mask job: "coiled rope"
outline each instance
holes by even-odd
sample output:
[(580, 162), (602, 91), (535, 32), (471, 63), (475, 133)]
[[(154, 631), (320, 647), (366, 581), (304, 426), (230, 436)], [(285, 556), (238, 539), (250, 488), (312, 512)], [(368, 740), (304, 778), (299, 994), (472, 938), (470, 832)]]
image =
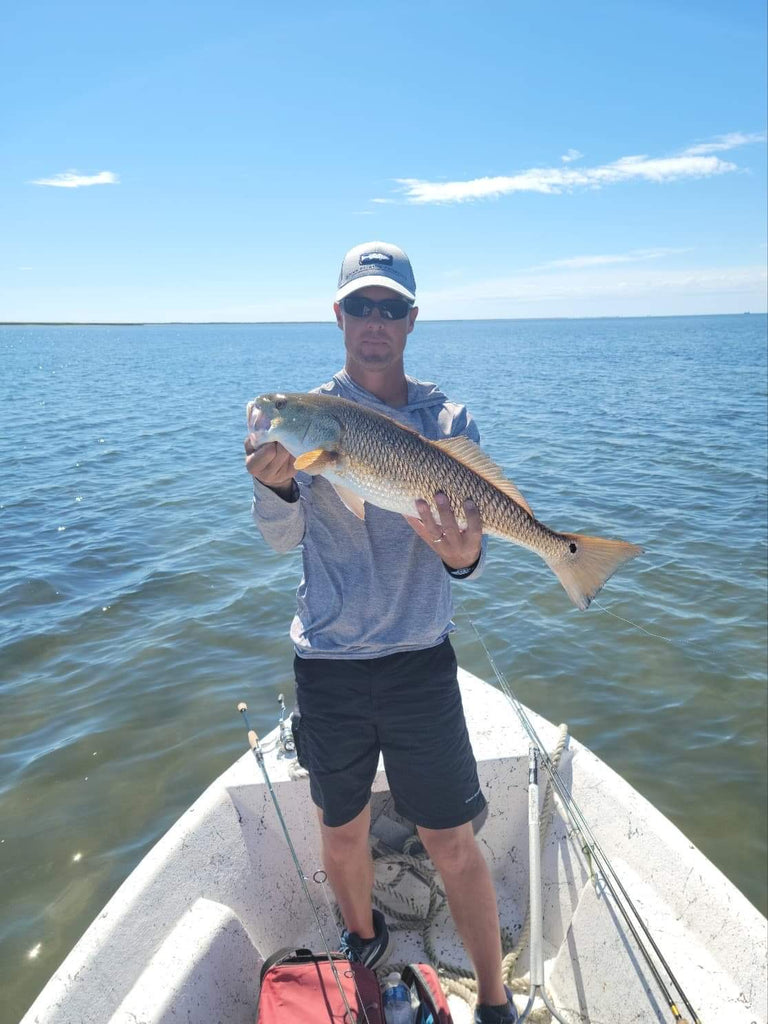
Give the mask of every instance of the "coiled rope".
[[(372, 850), (375, 865), (397, 868), (395, 876), (374, 881), (373, 904), (386, 914), (391, 930), (412, 930), (420, 933), (427, 962), (435, 967), (445, 994), (458, 996), (473, 1009), (477, 996), (477, 982), (473, 975), (464, 968), (446, 962), (440, 958), (432, 937), (432, 926), (446, 905), (446, 895), (438, 883), (436, 872), (416, 834), (407, 839), (401, 852), (392, 850), (379, 839), (373, 839)], [(530, 938), (530, 903), (528, 899), (525, 919), (516, 943), (509, 931), (502, 928), (502, 965), (503, 981), (513, 993), (527, 994), (529, 990), (528, 974), (515, 976), (516, 965)], [(408, 872), (427, 887), (429, 896), (426, 912), (421, 911), (415, 901), (399, 892), (398, 886)], [(547, 777), (540, 821), (540, 838), (543, 845), (552, 818), (553, 789)], [(549, 758), (557, 769), (567, 741), (568, 727), (563, 723), (559, 728), (558, 739)], [(534, 1009), (527, 1019), (532, 1024), (549, 1024), (551, 1016), (545, 1005)], [(382, 976), (393, 970), (402, 971), (406, 965), (389, 963), (378, 971)]]

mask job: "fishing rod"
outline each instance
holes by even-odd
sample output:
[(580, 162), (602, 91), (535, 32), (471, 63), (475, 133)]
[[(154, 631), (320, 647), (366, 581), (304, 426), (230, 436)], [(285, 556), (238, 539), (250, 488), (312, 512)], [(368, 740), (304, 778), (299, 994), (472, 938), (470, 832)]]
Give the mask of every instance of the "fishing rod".
[[(352, 1011), (335, 965), (330, 947), (324, 932), (319, 912), (310, 894), (306, 877), (300, 863), (265, 764), (264, 756), (257, 733), (250, 725), (247, 715), (247, 703), (239, 702), (236, 709), (242, 714), (246, 727), (250, 747), (260, 768), (293, 860), (305, 895), (312, 909), (331, 969), (335, 981), (345, 1008), (345, 1024), (358, 1024), (358, 1018)], [(358, 989), (356, 980), (352, 971), (352, 978), (358, 998), (359, 1006), (366, 1024), (370, 1023), (363, 999)]]
[[(582, 844), (583, 852), (588, 853), (599, 868), (604, 882), (633, 937), (677, 1024), (688, 1024), (681, 1014), (672, 995), (628, 913), (627, 908), (631, 911), (681, 1000), (691, 1015), (694, 1024), (702, 1024), (698, 1016), (616, 873), (593, 833), (588, 822), (563, 782), (558, 770), (551, 760), (524, 708), (515, 695), (506, 679), (497, 666), (472, 618), (468, 616), (469, 621), (486, 655), (503, 692), (517, 714), (522, 726), (532, 742), (538, 749), (542, 763), (563, 804), (570, 821)], [(623, 901), (619, 897), (614, 884), (622, 895)]]
[(539, 803), (538, 768), (540, 752), (537, 746), (532, 743), (529, 749), (528, 828), (529, 834), (529, 875), (530, 907), (529, 911), (530, 929), (530, 982), (529, 999), (519, 1018), (519, 1024), (524, 1024), (533, 1009), (535, 999), (538, 994), (553, 1018), (561, 1024), (566, 1024), (549, 1001), (545, 985), (543, 946), (543, 914), (542, 907), (540, 811)]

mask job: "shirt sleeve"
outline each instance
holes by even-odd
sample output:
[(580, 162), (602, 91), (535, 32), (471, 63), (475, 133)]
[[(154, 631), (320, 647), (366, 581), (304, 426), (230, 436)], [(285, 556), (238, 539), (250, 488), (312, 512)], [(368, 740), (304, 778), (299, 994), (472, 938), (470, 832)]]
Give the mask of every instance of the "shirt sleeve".
[(277, 552), (284, 553), (296, 548), (303, 540), (306, 524), (306, 502), (300, 486), (294, 481), (296, 500), (286, 501), (258, 480), (254, 479), (253, 488), (252, 515), (256, 525), (267, 544)]

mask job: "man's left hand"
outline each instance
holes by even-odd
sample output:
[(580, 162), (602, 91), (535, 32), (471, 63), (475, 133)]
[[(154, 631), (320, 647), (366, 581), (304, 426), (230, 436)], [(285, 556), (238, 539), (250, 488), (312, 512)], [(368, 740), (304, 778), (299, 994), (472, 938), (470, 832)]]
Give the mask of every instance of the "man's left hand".
[(460, 529), (446, 495), (439, 491), (434, 499), (438, 509), (439, 523), (434, 517), (426, 500), (417, 499), (416, 506), (420, 518), (404, 516), (414, 530), (439, 556), (446, 565), (453, 569), (465, 568), (474, 564), (480, 556), (482, 536), (482, 521), (477, 507), (469, 499), (464, 502), (466, 525), (465, 529)]

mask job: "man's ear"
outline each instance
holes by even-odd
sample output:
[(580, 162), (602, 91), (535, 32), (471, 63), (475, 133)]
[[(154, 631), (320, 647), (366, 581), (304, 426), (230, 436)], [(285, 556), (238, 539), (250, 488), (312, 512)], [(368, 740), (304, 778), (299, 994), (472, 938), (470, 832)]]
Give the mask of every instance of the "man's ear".
[(414, 327), (415, 323), (417, 317), (419, 312), (418, 307), (414, 306), (409, 312), (409, 324), (407, 333), (411, 333)]
[(343, 330), (343, 324), (341, 307), (339, 303), (335, 302), (333, 305), (333, 310), (336, 317), (337, 326)]

